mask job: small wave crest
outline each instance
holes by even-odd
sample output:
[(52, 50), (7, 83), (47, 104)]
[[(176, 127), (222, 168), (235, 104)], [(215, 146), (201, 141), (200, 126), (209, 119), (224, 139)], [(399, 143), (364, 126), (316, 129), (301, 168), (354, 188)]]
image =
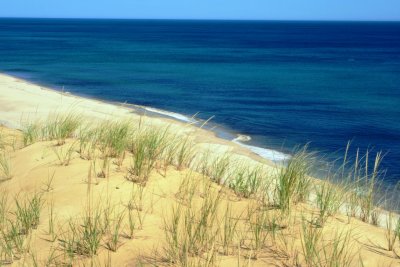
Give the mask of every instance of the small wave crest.
[(248, 149), (254, 153), (266, 159), (271, 160), (275, 162), (279, 162), (284, 161), (290, 158), (290, 155), (274, 150), (250, 145), (243, 144), (242, 142), (250, 141), (252, 137), (245, 135), (238, 135), (238, 137), (232, 140), (234, 143), (239, 144), (239, 145)]
[(251, 140), (251, 137), (246, 135), (241, 135), (239, 134), (236, 138), (231, 141), (236, 142), (246, 142)]
[(192, 123), (196, 123), (197, 121), (194, 119), (185, 115), (173, 112), (162, 110), (150, 107), (142, 106), (138, 106), (141, 108), (148, 111), (166, 116), (174, 118), (181, 121)]

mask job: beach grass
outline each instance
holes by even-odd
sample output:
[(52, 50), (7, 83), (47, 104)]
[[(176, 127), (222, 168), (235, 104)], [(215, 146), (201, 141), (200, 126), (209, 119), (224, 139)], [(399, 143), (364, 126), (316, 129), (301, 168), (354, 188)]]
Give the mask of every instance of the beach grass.
[(219, 235), (218, 210), (221, 203), (221, 195), (219, 191), (213, 190), (212, 185), (208, 183), (208, 189), (199, 202), (193, 200), (187, 205), (178, 204), (172, 207), (172, 214), (168, 217), (164, 218), (164, 225), (166, 241), (164, 248), (165, 256), (170, 263), (174, 262), (184, 266), (189, 266), (194, 258), (207, 253), (208, 257), (206, 261), (213, 261), (216, 256), (216, 242)]
[(168, 128), (163, 129), (138, 129), (131, 142), (130, 147), (130, 151), (132, 154), (131, 165), (129, 169), (129, 173), (127, 179), (134, 182), (141, 183), (145, 184), (148, 180), (151, 173), (155, 168), (156, 163), (160, 160), (163, 153), (166, 147), (167, 141)]
[(218, 184), (222, 184), (226, 181), (227, 177), (229, 174), (231, 162), (231, 155), (228, 153), (226, 153), (222, 155), (213, 159), (207, 169), (206, 174), (212, 181)]
[(122, 212), (114, 214), (114, 218), (112, 219), (112, 223), (110, 228), (108, 232), (108, 236), (107, 240), (105, 244), (107, 248), (108, 249), (114, 252), (116, 252), (119, 247), (121, 244), (122, 228), (125, 214), (125, 210), (122, 211)]
[(81, 218), (72, 218), (69, 220), (67, 225), (60, 235), (59, 240), (61, 249), (65, 252), (69, 259), (73, 260), (77, 256), (81, 255), (91, 257), (97, 254), (98, 250), (100, 247), (103, 234), (105, 230), (102, 222), (104, 214), (104, 210), (98, 205), (95, 207), (88, 207)]
[(2, 226), (6, 221), (9, 210), (9, 196), (7, 192), (3, 190), (1, 190), (0, 195), (0, 226)]
[[(336, 230), (330, 239), (327, 239), (324, 234), (323, 229), (314, 225), (303, 218), (302, 229), (302, 239), (301, 239), (303, 255), (307, 266), (316, 266), (321, 267), (326, 266), (331, 267), (348, 266), (352, 266), (356, 253), (352, 249), (351, 231), (342, 231)], [(358, 262), (362, 267), (362, 261)]]
[(306, 199), (309, 193), (309, 187), (310, 183), (308, 179), (309, 174), (312, 167), (312, 154), (307, 151), (307, 145), (297, 150), (292, 157), (288, 160), (286, 166), (283, 168), (279, 168), (278, 175), (276, 179), (275, 202), (282, 212), (283, 213), (289, 213), (291, 208), (292, 204), (302, 200)]
[[(362, 157), (357, 153), (355, 164), (349, 168), (346, 154), (343, 168), (337, 173), (328, 172), (325, 179), (317, 180), (311, 176), (315, 166), (315, 154), (308, 152), (308, 145), (297, 149), (284, 165), (266, 165), (231, 152), (216, 152), (195, 143), (192, 134), (174, 132), (170, 126), (156, 127), (143, 121), (107, 120), (97, 123), (88, 123), (74, 113), (50, 116), (47, 122), (34, 122), (21, 133), (25, 146), (41, 141), (54, 141), (36, 145), (44, 149), (33, 166), (45, 169), (36, 183), (38, 191), (25, 195), (21, 193), (10, 195), (8, 191), (0, 189), (0, 263), (7, 264), (18, 261), (40, 266), (44, 262), (55, 265), (90, 265), (103, 259), (107, 267), (127, 249), (119, 249), (124, 246), (136, 251), (140, 242), (148, 242), (147, 238), (160, 248), (152, 260), (154, 265), (193, 266), (222, 266), (233, 259), (242, 267), (267, 262), (289, 266), (363, 266), (364, 262), (361, 256), (357, 259), (358, 249), (363, 248), (346, 225), (352, 225), (350, 220), (345, 223), (340, 220), (343, 210), (348, 217), (357, 217), (360, 222), (379, 225), (379, 221), (386, 222), (386, 228), (382, 230), (385, 249), (397, 252), (400, 235), (398, 215), (391, 211), (385, 219), (377, 201), (381, 174), (379, 167), (383, 154), (377, 153), (372, 161), (369, 151)], [(86, 194), (75, 193), (88, 202), (75, 210), (81, 211), (71, 216), (59, 216), (59, 201), (54, 203), (54, 194), (67, 188), (59, 182), (68, 183), (79, 193), (78, 184), (87, 185)], [(46, 221), (48, 226), (42, 226), (41, 239), (53, 245), (44, 259), (31, 249), (40, 224)], [(0, 174), (4, 177), (12, 177), (11, 159), (22, 155), (4, 149), (0, 163)], [(72, 170), (89, 168), (86, 181), (83, 176), (69, 182), (75, 175), (62, 179), (68, 171), (70, 165)], [(45, 150), (54, 151), (51, 158)], [(106, 253), (117, 256), (103, 258)], [(47, 212), (42, 211), (47, 202)], [(154, 203), (153, 197), (160, 198)]]
[(319, 210), (319, 216), (316, 224), (320, 226), (324, 224), (328, 217), (336, 214), (339, 210), (343, 203), (343, 197), (345, 194), (345, 187), (332, 183), (327, 178), (323, 183), (315, 185), (316, 201), (317, 206)]
[(28, 234), (31, 229), (36, 229), (39, 223), (41, 210), (42, 210), (43, 203), (41, 194), (35, 193), (33, 196), (23, 199), (19, 196), (15, 196), (16, 211), (15, 213), (16, 219), (19, 223), (20, 227), (20, 233), (25, 235)]
[(392, 251), (393, 251), (397, 240), (400, 238), (400, 219), (398, 218), (396, 223), (392, 210), (387, 213), (386, 224), (386, 231), (385, 236), (387, 243), (387, 250)]
[(267, 211), (263, 210), (252, 211), (248, 212), (248, 218), (247, 218), (249, 225), (249, 230), (251, 233), (251, 243), (252, 258), (257, 259), (260, 252), (266, 245), (267, 239), (270, 234), (269, 227), (268, 229), (269, 222), (268, 218)]
[(261, 165), (256, 166), (252, 166), (248, 164), (242, 164), (244, 165), (237, 164), (237, 168), (233, 167), (231, 168), (232, 172), (228, 181), (229, 187), (239, 196), (246, 198), (248, 198), (259, 192), (264, 181), (265, 183), (268, 179), (265, 174)]
[(178, 169), (178, 170), (182, 170), (191, 166), (192, 161), (194, 160), (195, 154), (195, 146), (194, 142), (191, 137), (188, 134), (187, 136), (183, 136), (183, 138), (180, 138), (180, 140), (177, 146), (177, 148), (175, 164)]
[(235, 240), (237, 237), (237, 232), (239, 231), (238, 226), (239, 222), (241, 218), (241, 213), (238, 217), (232, 210), (232, 205), (228, 204), (223, 218), (222, 221), (222, 225), (220, 233), (221, 236), (220, 241), (222, 245), (223, 249), (223, 254), (226, 255), (234, 254), (234, 252), (236, 248), (237, 241)]
[(14, 202), (9, 201), (9, 195), (6, 193), (1, 197), (0, 210), (0, 264), (10, 264), (24, 257), (30, 250), (32, 236), (32, 232), (39, 226), (43, 202), (41, 194), (37, 193), (30, 195), (23, 196), (18, 193), (14, 198)]
[(11, 179), (13, 177), (11, 163), (10, 157), (5, 152), (1, 153), (0, 151), (0, 182), (2, 181)]
[(79, 141), (79, 148), (78, 152), (79, 152), (81, 158), (87, 160), (92, 160), (95, 156), (95, 154), (98, 142), (98, 129), (94, 127), (93, 126), (92, 124), (88, 123), (83, 123), (80, 127), (77, 134), (77, 138)]
[(128, 121), (107, 121), (100, 124), (97, 128), (97, 140), (100, 150), (103, 154), (103, 157), (117, 158), (119, 167), (121, 165), (124, 158), (124, 154), (128, 147), (128, 145), (131, 139), (133, 129), (132, 128), (132, 124)]
[(73, 143), (52, 147), (52, 149), (58, 160), (59, 165), (63, 166), (67, 166), (69, 165), (72, 158), (73, 154), (75, 151), (75, 142), (71, 142)]
[(30, 122), (22, 123), (22, 127), (23, 139), (24, 146), (27, 146), (32, 144), (39, 140), (41, 137), (41, 133), (40, 133), (42, 126), (39, 121), (34, 121), (36, 122)]
[(58, 145), (63, 145), (66, 139), (73, 137), (76, 131), (82, 123), (82, 115), (72, 112), (64, 113), (52, 115), (46, 120), (46, 123), (42, 129), (42, 137), (46, 140), (56, 140)]
[[(354, 217), (358, 216), (362, 221), (374, 224), (377, 224), (379, 219), (377, 216), (379, 211), (379, 205), (384, 204), (386, 197), (381, 191), (381, 183), (384, 173), (380, 170), (380, 166), (383, 156), (381, 152), (377, 152), (373, 158), (369, 157), (371, 153), (368, 149), (363, 156), (358, 148), (357, 150), (353, 165), (347, 168), (343, 167), (350, 164), (346, 163), (347, 157), (347, 153), (350, 145), (348, 143), (344, 160), (345, 160), (342, 168), (342, 173), (340, 177), (340, 181), (346, 181), (347, 197), (347, 212), (349, 217)], [(371, 163), (374, 165), (371, 167)]]
[(320, 244), (322, 237), (322, 229), (314, 226), (308, 222), (304, 217), (302, 223), (302, 237), (301, 241), (304, 258), (307, 266), (316, 266), (320, 260)]

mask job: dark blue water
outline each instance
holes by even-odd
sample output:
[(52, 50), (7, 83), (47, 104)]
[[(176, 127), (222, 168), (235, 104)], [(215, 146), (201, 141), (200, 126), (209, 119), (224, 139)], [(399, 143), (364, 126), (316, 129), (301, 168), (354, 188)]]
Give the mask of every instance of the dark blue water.
[(139, 104), (190, 115), (199, 112), (199, 117), (205, 119), (215, 114), (214, 122), (233, 131), (252, 136), (251, 144), (289, 152), (295, 145), (310, 142), (311, 149), (332, 155), (341, 154), (348, 140), (352, 140), (353, 148), (360, 147), (362, 152), (371, 147), (375, 151), (383, 150), (386, 154), (382, 167), (387, 170), (386, 180), (388, 184), (397, 183), (400, 175), (400, 23), (308, 22), (253, 22), (207, 21), (83, 20), (0, 19), (0, 71), (15, 75), (59, 89), (64, 86), (66, 90), (76, 94), (108, 100)]

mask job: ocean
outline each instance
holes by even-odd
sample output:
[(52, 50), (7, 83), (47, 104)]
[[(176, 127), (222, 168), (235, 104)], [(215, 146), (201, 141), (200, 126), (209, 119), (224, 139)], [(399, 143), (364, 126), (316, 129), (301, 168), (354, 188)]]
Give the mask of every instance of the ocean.
[(290, 154), (296, 146), (309, 143), (309, 149), (318, 153), (326, 160), (332, 160), (343, 155), (347, 142), (352, 141), (350, 156), (354, 157), (357, 147), (363, 153), (368, 149), (374, 152), (383, 151), (385, 156), (381, 166), (386, 172), (384, 183), (392, 188), (400, 179), (400, 22), (329, 22), (267, 21), (206, 21), (172, 20), (4, 19), (0, 20), (0, 71), (40, 84), (86, 97), (145, 106), (150, 111), (187, 121), (196, 113), (196, 118), (205, 120), (212, 117), (212, 126), (219, 135), (228, 139), (235, 139), (239, 133), (252, 139), (243, 143), (263, 157), (281, 159)]

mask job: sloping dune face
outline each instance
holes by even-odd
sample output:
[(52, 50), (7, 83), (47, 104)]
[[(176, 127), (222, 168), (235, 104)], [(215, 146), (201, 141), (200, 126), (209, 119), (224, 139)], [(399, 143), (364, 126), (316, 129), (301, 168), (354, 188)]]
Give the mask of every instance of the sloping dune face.
[[(278, 185), (282, 169), (258, 164), (242, 156), (232, 154), (222, 145), (195, 144), (187, 135), (175, 135), (165, 128), (131, 126), (127, 123), (107, 121), (83, 130), (76, 129), (68, 134), (50, 137), (43, 125), (37, 126), (37, 133), (30, 132), (31, 139), (27, 138), (27, 130), (21, 131), (1, 127), (1, 147), (2, 161), (0, 190), (1, 264), (36, 266), (87, 266), (125, 266), (148, 265), (183, 266), (230, 266), (234, 265), (265, 266), (295, 266), (362, 266), (395, 266), (399, 262), (388, 249), (387, 230), (340, 214), (339, 210), (331, 209), (329, 215), (321, 215), (321, 210), (297, 193), (293, 193), (286, 203)], [(396, 242), (392, 250), (399, 248)]]

